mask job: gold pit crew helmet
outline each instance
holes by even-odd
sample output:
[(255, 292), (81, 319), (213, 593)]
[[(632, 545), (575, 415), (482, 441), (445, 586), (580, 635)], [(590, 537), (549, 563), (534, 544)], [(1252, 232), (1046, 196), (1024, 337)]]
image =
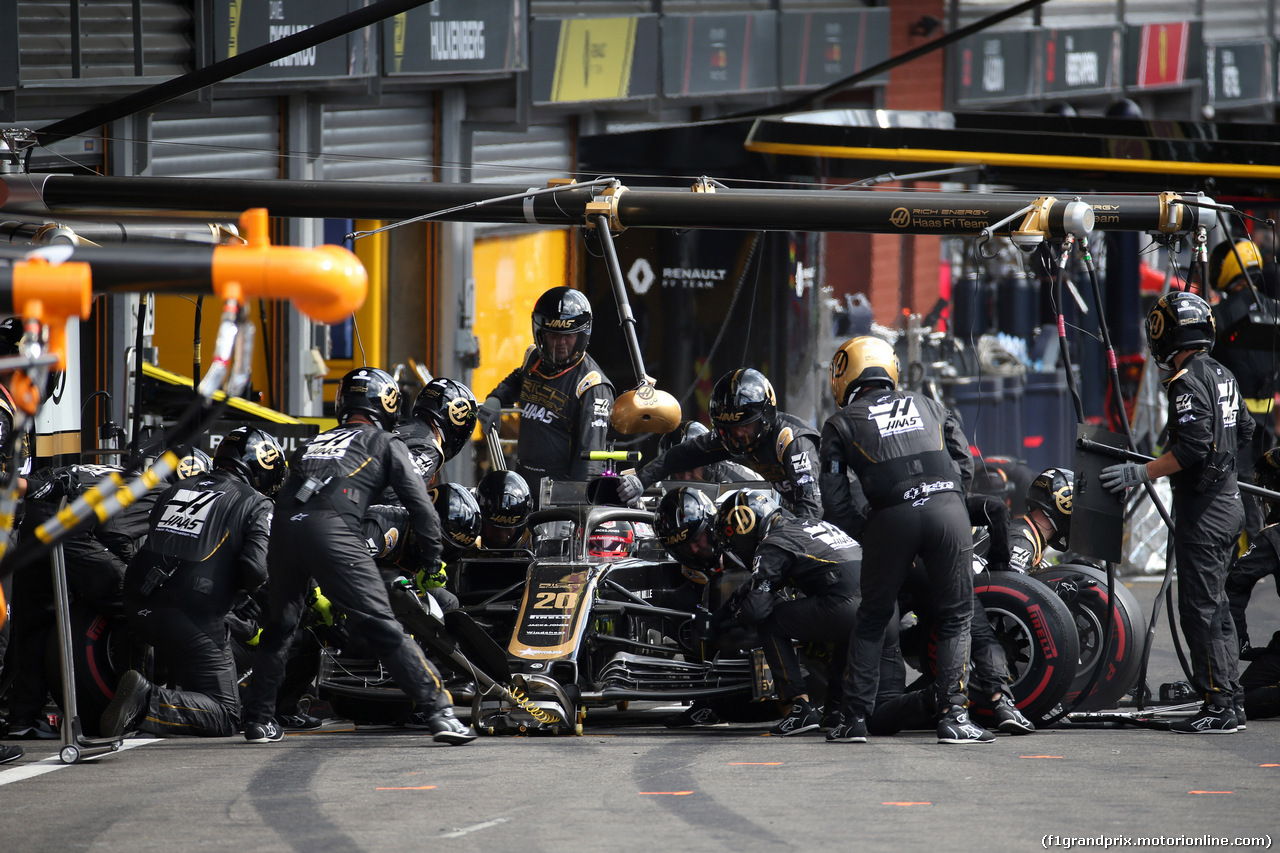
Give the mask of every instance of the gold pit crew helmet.
[(843, 407), (854, 393), (864, 387), (876, 384), (891, 388), (896, 387), (899, 375), (899, 363), (892, 346), (882, 339), (871, 336), (861, 336), (850, 339), (840, 346), (832, 357), (830, 368), (831, 389), (837, 405)]

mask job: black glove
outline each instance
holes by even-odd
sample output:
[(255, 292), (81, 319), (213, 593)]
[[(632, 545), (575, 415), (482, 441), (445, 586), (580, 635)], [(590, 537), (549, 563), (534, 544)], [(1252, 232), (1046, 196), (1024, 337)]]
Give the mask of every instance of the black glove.
[(623, 474), (618, 477), (617, 492), (620, 499), (625, 503), (631, 506), (637, 506), (640, 497), (644, 491), (644, 486), (639, 477), (633, 474)]

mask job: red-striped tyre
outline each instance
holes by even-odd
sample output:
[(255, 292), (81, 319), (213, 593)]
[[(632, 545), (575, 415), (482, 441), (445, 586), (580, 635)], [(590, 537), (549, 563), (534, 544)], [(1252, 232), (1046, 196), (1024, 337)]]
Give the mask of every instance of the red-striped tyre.
[[(1053, 591), (1038, 580), (1016, 572), (998, 571), (979, 574), (974, 578), (975, 590), (999, 643), (1004, 650), (1012, 682), (1010, 686), (1016, 706), (1034, 723), (1041, 725), (1059, 709), (1075, 677), (1079, 655), (1079, 642), (1070, 611)], [(919, 662), (929, 678), (936, 673), (936, 643), (928, 613), (919, 615), (919, 627), (903, 634), (904, 655), (912, 656), (912, 645), (923, 644), (918, 653)], [(985, 724), (991, 721), (991, 712), (975, 702), (970, 711), (977, 721)]]
[[(96, 736), (100, 733), (99, 719), (113, 697), (120, 676), (130, 668), (141, 668), (141, 660), (136, 658), (133, 638), (125, 618), (119, 615), (105, 616), (96, 608), (72, 602), (69, 612), (69, 618), (75, 675), (76, 707), (85, 736)], [(62, 693), (62, 679), (58, 637), (56, 630), (51, 633), (45, 653), (45, 679), (58, 707), (65, 710)]]
[[(1004, 649), (1012, 679), (1011, 689), (1016, 706), (1036, 724), (1041, 724), (1053, 715), (1066, 696), (1076, 676), (1079, 653), (1079, 642), (1071, 612), (1053, 591), (1037, 579), (1014, 572), (985, 572), (975, 578), (975, 589), (999, 642)], [(975, 717), (982, 722), (985, 711), (975, 707)]]
[(1077, 709), (1083, 711), (1094, 711), (1115, 708), (1120, 700), (1137, 682), (1141, 665), (1141, 647), (1145, 621), (1139, 604), (1131, 592), (1118, 581), (1115, 585), (1116, 608), (1105, 662), (1101, 656), (1101, 641), (1108, 614), (1107, 576), (1105, 572), (1089, 566), (1066, 564), (1039, 570), (1031, 575), (1055, 591), (1071, 612), (1080, 643), (1080, 657), (1076, 676), (1063, 702), (1070, 708), (1099, 667), (1103, 669), (1088, 697)]

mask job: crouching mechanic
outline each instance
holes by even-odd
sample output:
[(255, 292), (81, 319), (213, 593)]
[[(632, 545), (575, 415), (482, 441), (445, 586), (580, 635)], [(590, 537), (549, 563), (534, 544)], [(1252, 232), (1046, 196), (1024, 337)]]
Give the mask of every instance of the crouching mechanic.
[(712, 390), (709, 409), (714, 431), (684, 441), (670, 448), (640, 470), (637, 475), (625, 474), (620, 479), (618, 490), (621, 498), (628, 502), (636, 501), (647, 487), (676, 473), (728, 461), (742, 465), (756, 472), (781, 495), (783, 506), (798, 516), (821, 519), (824, 513), (817, 475), (819, 434), (800, 419), (777, 409), (775, 392), (769, 380), (757, 370), (746, 368), (733, 371), (720, 378)]
[[(1226, 588), (1242, 660), (1248, 660), (1250, 665), (1241, 673), (1240, 682), (1243, 693), (1243, 707), (1236, 707), (1238, 729), (1245, 723), (1241, 711), (1256, 719), (1280, 716), (1280, 631), (1275, 632), (1265, 647), (1255, 647), (1251, 644), (1246, 616), (1246, 611), (1255, 583), (1272, 574), (1280, 592), (1280, 502), (1265, 498), (1262, 503), (1265, 514), (1264, 526), (1256, 536), (1251, 537), (1248, 549), (1236, 559), (1228, 570)], [(1280, 448), (1272, 448), (1255, 463), (1254, 480), (1256, 485), (1274, 491), (1280, 491)]]
[(401, 399), (392, 376), (378, 369), (364, 368), (349, 372), (339, 383), (334, 405), (340, 426), (315, 436), (292, 456), (289, 476), (281, 490), (273, 520), (268, 558), (270, 614), (259, 645), (257, 668), (245, 702), (245, 739), (252, 744), (281, 740), (282, 733), (273, 716), (290, 644), (302, 613), (312, 576), (335, 608), (345, 615), (347, 631), (364, 642), (391, 674), (394, 681), (420, 709), (427, 710), (435, 741), (458, 745), (471, 742), (477, 735), (454, 716), (450, 697), (434, 668), (392, 615), (386, 586), (361, 534), (361, 522), (372, 499), (390, 484), (409, 512), (422, 565), (439, 566), (441, 549), (439, 522), (403, 441), (392, 434)]
[(1068, 548), (1073, 497), (1074, 472), (1069, 469), (1050, 468), (1038, 474), (1026, 491), (1027, 514), (1012, 522), (1009, 533), (1010, 540), (1008, 569), (1025, 574), (1047, 565), (1043, 554), (1049, 546), (1062, 552)]
[[(843, 719), (836, 739), (847, 742), (865, 741), (866, 719), (873, 710), (878, 687), (881, 653), (900, 590), (919, 562), (926, 580), (913, 585), (927, 597), (922, 603), (935, 618), (937, 645), (938, 742), (943, 743), (988, 743), (995, 735), (969, 720), (964, 682), (969, 662), (973, 591), (972, 536), (965, 500), (973, 470), (967, 442), (955, 417), (937, 402), (921, 394), (897, 389), (898, 363), (891, 345), (875, 337), (850, 339), (837, 350), (831, 362), (831, 387), (839, 409), (825, 424), (822, 436), (822, 490), (828, 519), (862, 542), (864, 558), (856, 629), (850, 647)], [(870, 505), (866, 516), (853, 500), (849, 476), (856, 476)]]
[(266, 580), (266, 560), (273, 496), (285, 479), (285, 458), (276, 438), (260, 430), (242, 427), (232, 430), (219, 445), (210, 472), (179, 480), (159, 495), (151, 514), (145, 544), (128, 566), (124, 584), (125, 614), (139, 638), (154, 647), (157, 660), (177, 689), (150, 683), (138, 670), (125, 671), (100, 721), (101, 735), (114, 738), (135, 727), (152, 734), (226, 737), (236, 733), (241, 718), (235, 665), (226, 620), (239, 591), (255, 592)]
[[(830, 643), (835, 647), (827, 674), (828, 708), (840, 708), (844, 668), (859, 601), (861, 546), (838, 528), (825, 522), (793, 516), (761, 491), (741, 489), (724, 496), (713, 523), (716, 539), (752, 569), (751, 579), (734, 593), (739, 623), (756, 627), (780, 697), (791, 710), (769, 733), (789, 737), (820, 728), (823, 720), (811, 703), (794, 644), (795, 640)], [(787, 601), (779, 596), (785, 586), (793, 587), (804, 595)], [(885, 645), (896, 650), (896, 635)]]
[(1238, 645), (1225, 587), (1227, 571), (1246, 519), (1236, 476), (1236, 454), (1252, 442), (1253, 424), (1233, 375), (1208, 354), (1215, 341), (1215, 323), (1210, 307), (1198, 295), (1177, 291), (1161, 297), (1146, 317), (1147, 346), (1159, 367), (1176, 372), (1165, 383), (1168, 402), (1168, 449), (1152, 462), (1125, 462), (1102, 469), (1099, 482), (1117, 494), (1167, 475), (1173, 492), (1174, 552), (1178, 570), (1180, 619), (1192, 665), (1192, 686), (1205, 700), (1197, 715), (1170, 724), (1170, 730), (1177, 733), (1231, 733), (1238, 729), (1234, 707), (1239, 698)]

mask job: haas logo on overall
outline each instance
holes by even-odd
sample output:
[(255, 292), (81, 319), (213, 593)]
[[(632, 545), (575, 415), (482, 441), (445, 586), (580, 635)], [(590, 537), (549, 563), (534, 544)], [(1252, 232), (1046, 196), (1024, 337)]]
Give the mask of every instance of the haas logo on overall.
[(201, 534), (214, 503), (224, 492), (199, 492), (181, 489), (165, 505), (163, 516), (157, 526), (157, 530), (195, 537)]
[(870, 406), (869, 413), (876, 423), (881, 436), (888, 436), (923, 429), (922, 420), (912, 398), (908, 396), (892, 400), (883, 404)]

